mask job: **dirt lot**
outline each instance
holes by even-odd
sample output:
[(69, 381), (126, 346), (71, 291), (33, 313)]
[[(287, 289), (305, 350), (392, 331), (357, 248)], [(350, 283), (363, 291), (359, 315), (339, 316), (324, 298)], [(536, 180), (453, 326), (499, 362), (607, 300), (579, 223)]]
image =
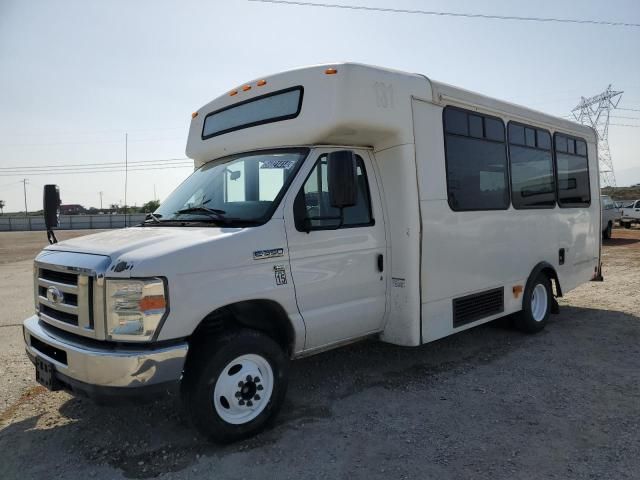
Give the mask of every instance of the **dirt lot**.
[(33, 382), (33, 370), (23, 351), (19, 321), (32, 311), (30, 259), (44, 242), (44, 233), (0, 235), (0, 479), (84, 478), (262, 478), (284, 479), (345, 478), (604, 479), (640, 479), (640, 230), (616, 230), (604, 249), (604, 283), (587, 283), (561, 300), (561, 311), (541, 334), (529, 336), (495, 325), (486, 325), (419, 348), (402, 348), (370, 341), (294, 362), (287, 404), (276, 425), (256, 438), (225, 448), (207, 444), (179, 419), (174, 398), (143, 406), (101, 407), (61, 392), (48, 393)]

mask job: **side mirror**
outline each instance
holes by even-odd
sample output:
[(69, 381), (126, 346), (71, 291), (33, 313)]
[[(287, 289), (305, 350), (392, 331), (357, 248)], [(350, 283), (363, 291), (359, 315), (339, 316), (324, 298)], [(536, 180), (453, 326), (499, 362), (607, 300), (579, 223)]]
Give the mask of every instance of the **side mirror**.
[(58, 185), (45, 185), (44, 188), (43, 203), (44, 217), (46, 229), (49, 230), (59, 225), (60, 204), (61, 204)]
[(327, 162), (328, 186), (330, 194), (330, 202), (332, 207), (337, 208), (342, 208), (356, 205), (357, 201), (357, 183), (356, 160), (355, 154), (351, 151), (344, 150), (332, 152), (328, 154)]

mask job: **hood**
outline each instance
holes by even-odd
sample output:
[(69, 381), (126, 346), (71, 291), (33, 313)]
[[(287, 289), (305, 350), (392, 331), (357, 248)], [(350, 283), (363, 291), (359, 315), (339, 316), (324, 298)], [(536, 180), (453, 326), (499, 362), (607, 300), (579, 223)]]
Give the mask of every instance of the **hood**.
[[(173, 272), (203, 270), (227, 267), (238, 263), (244, 263), (253, 256), (251, 244), (257, 230), (262, 230), (262, 227), (247, 228), (193, 227), (135, 227), (105, 232), (79, 237), (48, 246), (45, 250), (60, 251), (109, 256), (111, 261), (108, 271), (108, 276), (127, 276), (165, 275), (168, 269)], [(244, 242), (236, 242), (237, 237), (243, 238)]]

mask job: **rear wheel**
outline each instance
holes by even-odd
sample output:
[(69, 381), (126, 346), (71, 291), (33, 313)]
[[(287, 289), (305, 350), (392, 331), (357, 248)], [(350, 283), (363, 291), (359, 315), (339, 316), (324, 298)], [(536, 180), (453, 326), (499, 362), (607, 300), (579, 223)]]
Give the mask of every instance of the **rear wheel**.
[(544, 274), (540, 273), (535, 279), (528, 284), (523, 296), (523, 309), (515, 318), (515, 326), (522, 331), (530, 333), (535, 333), (542, 330), (548, 321), (553, 302), (553, 296), (550, 279)]
[(276, 416), (285, 398), (288, 378), (288, 359), (278, 344), (265, 334), (251, 330), (241, 330), (219, 337), (199, 349), (185, 374), (184, 392), (186, 405), (192, 422), (199, 431), (215, 442), (229, 443), (258, 433)]
[(631, 222), (624, 222), (623, 225), (625, 229), (630, 229), (631, 227)]

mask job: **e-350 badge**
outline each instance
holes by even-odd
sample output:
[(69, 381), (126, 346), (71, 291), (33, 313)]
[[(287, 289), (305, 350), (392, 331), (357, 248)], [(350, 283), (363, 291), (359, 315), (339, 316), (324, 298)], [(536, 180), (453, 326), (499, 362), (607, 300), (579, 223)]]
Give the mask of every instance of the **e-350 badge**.
[(282, 285), (287, 284), (286, 272), (285, 267), (284, 265), (274, 265), (273, 269), (274, 269), (275, 280), (277, 285)]
[(253, 252), (253, 256), (254, 260), (268, 259), (269, 258), (280, 257), (284, 255), (284, 248), (275, 248), (273, 249), (259, 250)]

